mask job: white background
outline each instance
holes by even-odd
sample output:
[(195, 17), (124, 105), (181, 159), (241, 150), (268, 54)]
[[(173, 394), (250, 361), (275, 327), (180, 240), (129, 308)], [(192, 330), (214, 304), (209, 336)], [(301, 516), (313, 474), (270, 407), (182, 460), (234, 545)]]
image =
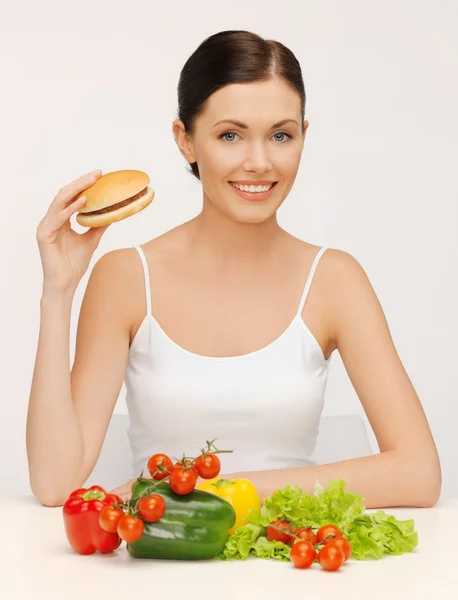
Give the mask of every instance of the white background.
[[(42, 271), (35, 235), (37, 226), (59, 188), (90, 170), (140, 169), (149, 173), (156, 197), (146, 211), (112, 226), (106, 233), (77, 292), (73, 307), (70, 354), (73, 363), (77, 318), (90, 271), (100, 256), (112, 249), (142, 244), (201, 212), (202, 185), (186, 172), (186, 164), (173, 140), (172, 124), (177, 108), (176, 90), (180, 71), (188, 57), (206, 37), (225, 29), (246, 29), (289, 46), (301, 64), (307, 97), (306, 110), (310, 124), (297, 180), (277, 216), (281, 225), (294, 235), (312, 243), (342, 249), (354, 255), (365, 268), (384, 309), (397, 350), (423, 404), (441, 456), (443, 472), (443, 495), (458, 495), (456, 429), (458, 420), (457, 397), (457, 241), (458, 37), (458, 5), (456, 0), (426, 1), (391, 0), (380, 3), (353, 0), (269, 2), (265, 0), (178, 2), (80, 0), (74, 3), (53, 1), (11, 3), (1, 0), (0, 16), (1, 94), (0, 98), (2, 214), (0, 243), (1, 277), (0, 312), (1, 339), (0, 488), (29, 492), (25, 439), (26, 416), (38, 337)], [(364, 412), (337, 353), (333, 356), (324, 415)], [(127, 413), (123, 388), (114, 412)], [(374, 452), (378, 451), (375, 436), (370, 432)]]

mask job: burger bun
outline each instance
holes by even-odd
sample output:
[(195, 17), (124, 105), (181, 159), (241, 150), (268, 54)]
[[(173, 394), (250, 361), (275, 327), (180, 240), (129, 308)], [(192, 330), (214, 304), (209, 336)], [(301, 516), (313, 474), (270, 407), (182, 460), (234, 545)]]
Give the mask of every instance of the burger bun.
[(151, 203), (154, 197), (154, 190), (149, 186), (150, 178), (145, 172), (137, 170), (120, 170), (103, 174), (93, 185), (82, 192), (76, 197), (75, 201), (84, 196), (88, 199), (77, 215), (75, 220), (84, 227), (102, 227), (129, 217), (141, 211)]

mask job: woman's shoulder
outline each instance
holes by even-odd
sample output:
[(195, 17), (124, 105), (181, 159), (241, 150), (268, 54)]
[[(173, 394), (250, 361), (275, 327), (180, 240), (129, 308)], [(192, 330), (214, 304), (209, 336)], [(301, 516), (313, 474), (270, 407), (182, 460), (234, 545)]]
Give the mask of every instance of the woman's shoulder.
[[(343, 304), (354, 302), (361, 285), (361, 280), (367, 277), (363, 268), (357, 258), (347, 251), (342, 249), (304, 242), (297, 246), (297, 258), (305, 265), (304, 269), (309, 273), (321, 249), (324, 249), (315, 268), (309, 299), (304, 307), (303, 316), (305, 320), (313, 320), (315, 315), (320, 315), (319, 322), (326, 323), (326, 333), (322, 335), (330, 340), (328, 346), (335, 338), (336, 332), (340, 325)], [(334, 341), (332, 346), (331, 351), (335, 349)]]
[(298, 259), (308, 263), (312, 263), (322, 249), (323, 251), (319, 261), (320, 267), (320, 271), (324, 271), (328, 274), (343, 275), (349, 270), (354, 270), (358, 268), (362, 268), (357, 259), (347, 251), (340, 249), (324, 245), (315, 244), (302, 240), (298, 238), (294, 238), (293, 245), (293, 252)]
[(349, 252), (342, 249), (331, 247), (315, 245), (310, 245), (309, 251), (311, 255), (307, 262), (311, 265), (321, 249), (325, 248), (316, 267), (314, 277), (314, 285), (319, 286), (323, 296), (331, 301), (342, 302), (342, 295), (348, 297), (352, 289), (356, 289), (360, 280), (367, 277), (363, 267), (356, 257)]
[(367, 276), (362, 265), (356, 257), (346, 250), (335, 248), (327, 248), (321, 259), (322, 263), (322, 270), (324, 275), (333, 289), (338, 290), (351, 287), (352, 283), (356, 283), (359, 278)]

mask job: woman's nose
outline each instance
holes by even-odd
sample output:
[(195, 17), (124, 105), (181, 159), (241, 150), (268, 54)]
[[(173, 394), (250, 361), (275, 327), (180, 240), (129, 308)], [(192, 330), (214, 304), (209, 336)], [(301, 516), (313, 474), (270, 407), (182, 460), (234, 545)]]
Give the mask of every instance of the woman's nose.
[(247, 155), (245, 159), (244, 167), (249, 170), (254, 170), (258, 171), (263, 172), (271, 168), (271, 162), (270, 158), (268, 154), (268, 150), (264, 144), (265, 143), (260, 142), (258, 143), (254, 142), (248, 145)]

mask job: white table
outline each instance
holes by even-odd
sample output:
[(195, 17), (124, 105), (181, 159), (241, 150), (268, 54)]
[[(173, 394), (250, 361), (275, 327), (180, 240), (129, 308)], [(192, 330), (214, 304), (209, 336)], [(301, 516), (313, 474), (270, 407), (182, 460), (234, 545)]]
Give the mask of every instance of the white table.
[(83, 597), (135, 600), (143, 598), (154, 600), (188, 600), (212, 598), (220, 600), (293, 599), (298, 598), (324, 600), (331, 598), (358, 600), (366, 598), (394, 600), (401, 599), (449, 600), (458, 598), (457, 542), (458, 538), (458, 498), (442, 499), (434, 508), (386, 508), (386, 512), (400, 519), (414, 518), (419, 541), (416, 551), (399, 556), (385, 556), (379, 560), (356, 561), (350, 559), (338, 572), (325, 572), (316, 564), (307, 570), (295, 569), (291, 563), (249, 557), (248, 561), (176, 561), (136, 559), (129, 555), (123, 542), (117, 550), (108, 554), (78, 555), (71, 549), (65, 534), (61, 507), (52, 508), (42, 506), (33, 495), (0, 495), (0, 506), (2, 515), (0, 557), (0, 600), (44, 599), (49, 600), (79, 600)]

